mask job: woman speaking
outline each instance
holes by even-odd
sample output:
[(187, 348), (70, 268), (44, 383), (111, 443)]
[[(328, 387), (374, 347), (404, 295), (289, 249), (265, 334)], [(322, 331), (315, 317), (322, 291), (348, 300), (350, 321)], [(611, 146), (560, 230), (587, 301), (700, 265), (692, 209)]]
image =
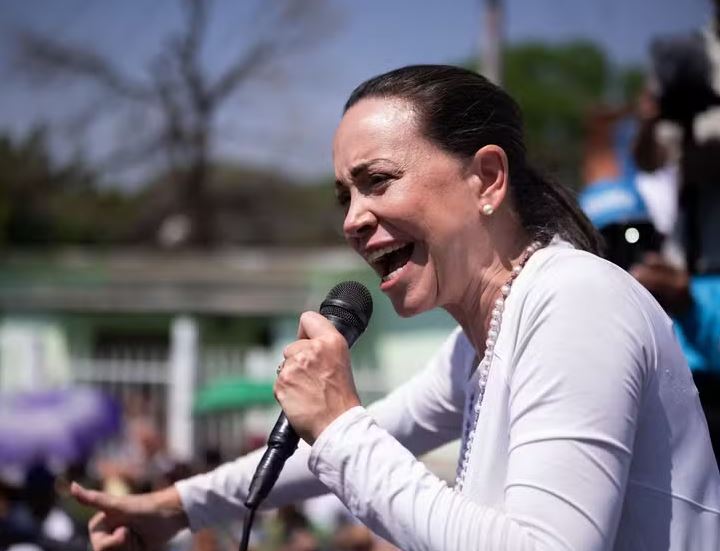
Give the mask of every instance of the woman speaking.
[[(343, 229), (348, 242), (378, 273), (381, 288), (401, 316), (412, 316), (440, 306), (459, 324), (422, 373), (378, 403), (364, 409), (355, 391), (346, 342), (327, 320), (313, 311), (301, 315), (297, 341), (287, 346), (274, 390), (282, 408), (305, 443), (289, 461), (265, 505), (271, 507), (331, 491), (370, 528), (404, 550), (653, 550), (720, 550), (720, 478), (696, 390), (668, 319), (652, 297), (624, 271), (598, 257), (598, 236), (565, 191), (539, 177), (527, 163), (519, 108), (505, 92), (473, 72), (449, 66), (410, 66), (381, 75), (362, 84), (351, 94), (334, 140), (336, 194), (345, 214)], [(151, 495), (116, 498), (74, 486), (76, 498), (101, 510), (89, 524), (95, 551), (138, 546), (151, 548), (188, 524), (193, 529), (243, 516), (243, 503), (260, 451)], [(462, 441), (455, 484), (450, 488), (415, 457), (459, 437)]]

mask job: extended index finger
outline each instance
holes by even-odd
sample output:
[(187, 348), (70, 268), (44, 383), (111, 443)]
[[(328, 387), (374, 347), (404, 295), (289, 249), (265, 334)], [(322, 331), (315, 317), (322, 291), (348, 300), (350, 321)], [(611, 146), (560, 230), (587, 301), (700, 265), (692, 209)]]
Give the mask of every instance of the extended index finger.
[(116, 508), (116, 500), (114, 496), (93, 490), (86, 489), (74, 481), (70, 488), (72, 494), (76, 500), (85, 505), (104, 511), (110, 510)]

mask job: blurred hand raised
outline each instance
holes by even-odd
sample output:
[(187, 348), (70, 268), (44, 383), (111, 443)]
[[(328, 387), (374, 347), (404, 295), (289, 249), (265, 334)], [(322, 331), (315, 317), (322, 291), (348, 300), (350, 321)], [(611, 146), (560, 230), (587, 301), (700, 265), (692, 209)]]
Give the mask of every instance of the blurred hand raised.
[(178, 494), (174, 487), (151, 493), (118, 497), (101, 492), (86, 489), (74, 482), (71, 487), (72, 495), (81, 503), (98, 510), (89, 523), (89, 533), (91, 545), (94, 551), (111, 551), (120, 550), (135, 551), (159, 549), (180, 530), (188, 526), (188, 522)]
[(672, 315), (679, 316), (684, 314), (692, 305), (692, 296), (690, 292), (690, 277), (686, 271), (675, 267), (665, 260), (658, 253), (649, 253), (644, 256), (642, 262), (631, 267), (629, 271), (643, 286), (647, 288), (666, 311)]

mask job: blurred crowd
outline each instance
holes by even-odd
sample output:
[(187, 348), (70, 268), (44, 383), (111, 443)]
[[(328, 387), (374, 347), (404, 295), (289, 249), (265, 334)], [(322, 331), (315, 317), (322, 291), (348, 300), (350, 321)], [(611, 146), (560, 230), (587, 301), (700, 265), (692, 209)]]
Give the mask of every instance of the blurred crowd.
[(720, 457), (720, 242), (720, 63), (720, 2), (716, 1), (714, 16), (705, 27), (692, 33), (658, 38), (651, 46), (651, 63), (646, 82), (634, 105), (599, 108), (587, 116), (584, 186), (579, 198), (582, 207), (605, 238), (608, 258), (634, 275), (653, 295), (674, 321), (675, 332), (695, 378), (708, 422), (716, 456)]
[[(0, 466), (0, 551), (86, 551), (88, 543), (87, 524), (94, 512), (75, 501), (70, 494), (70, 484), (75, 481), (88, 488), (101, 489), (114, 495), (142, 493), (167, 487), (179, 479), (211, 470), (225, 460), (216, 449), (207, 449), (195, 465), (174, 460), (166, 450), (164, 433), (136, 395), (124, 404), (122, 428), (117, 438), (104, 445), (85, 461), (78, 461), (61, 468), (41, 462), (34, 462), (26, 466)], [(373, 536), (364, 526), (356, 523), (338, 500), (330, 495), (301, 505), (288, 506), (275, 511), (263, 513), (256, 519), (251, 537), (251, 548), (257, 551), (319, 551), (326, 550), (369, 551), (390, 550), (395, 548)], [(241, 534), (242, 519), (232, 525), (204, 530), (193, 534), (187, 529), (169, 543), (169, 551), (231, 551), (237, 549)], [(263, 444), (255, 439), (251, 439), (254, 445)], [(249, 451), (252, 446), (243, 446)]]

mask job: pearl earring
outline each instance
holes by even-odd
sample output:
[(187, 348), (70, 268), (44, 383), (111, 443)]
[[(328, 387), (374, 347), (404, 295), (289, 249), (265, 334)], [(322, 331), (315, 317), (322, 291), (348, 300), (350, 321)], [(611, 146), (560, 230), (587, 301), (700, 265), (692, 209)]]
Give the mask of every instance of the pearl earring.
[(488, 216), (492, 215), (494, 211), (493, 205), (489, 204), (484, 204), (482, 208), (483, 213)]

